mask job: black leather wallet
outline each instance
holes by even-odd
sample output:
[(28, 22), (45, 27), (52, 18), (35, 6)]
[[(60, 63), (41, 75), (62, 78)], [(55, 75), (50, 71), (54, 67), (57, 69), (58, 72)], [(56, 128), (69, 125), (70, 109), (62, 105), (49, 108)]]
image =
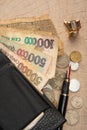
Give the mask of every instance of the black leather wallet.
[(30, 123), (42, 112), (44, 112), (44, 114), (42, 118), (30, 129), (28, 130), (53, 130), (56, 128), (57, 128), (65, 122), (65, 118), (61, 115), (51, 103), (44, 95), (42, 96), (34, 87), (20, 72), (8, 58), (0, 51), (0, 130), (22, 130)]

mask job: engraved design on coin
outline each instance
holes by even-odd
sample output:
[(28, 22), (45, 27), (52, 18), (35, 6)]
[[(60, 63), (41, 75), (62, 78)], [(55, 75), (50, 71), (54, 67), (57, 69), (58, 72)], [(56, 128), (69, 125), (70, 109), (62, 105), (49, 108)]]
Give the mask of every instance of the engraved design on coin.
[(70, 57), (71, 61), (76, 62), (80, 62), (82, 57), (80, 52), (78, 51), (73, 51), (72, 53), (71, 51)]
[(60, 90), (62, 87), (63, 82), (65, 78), (66, 73), (63, 71), (59, 69), (56, 69), (55, 77), (51, 79), (50, 78), (48, 82), (52, 87), (54, 89)]
[(79, 63), (70, 61), (71, 69), (73, 71), (75, 71), (79, 69)]
[(77, 108), (75, 109), (79, 109), (82, 108), (83, 104), (83, 99), (79, 96), (74, 96), (73, 98), (72, 96), (71, 103), (72, 107)]
[(67, 110), (66, 115), (67, 124), (72, 126), (77, 124), (79, 121), (79, 115), (77, 111), (70, 109), (72, 110)]
[(57, 65), (55, 65), (59, 68), (65, 68), (69, 65), (70, 59), (69, 61), (69, 57), (65, 52), (64, 55), (60, 56), (57, 57)]
[(69, 90), (73, 92), (77, 92), (80, 88), (80, 82), (76, 79), (71, 79), (70, 82)]

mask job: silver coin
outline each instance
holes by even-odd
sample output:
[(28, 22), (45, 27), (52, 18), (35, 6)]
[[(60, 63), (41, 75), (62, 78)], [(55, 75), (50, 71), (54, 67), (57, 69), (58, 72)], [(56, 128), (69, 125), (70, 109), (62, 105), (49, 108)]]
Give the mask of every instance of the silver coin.
[(43, 90), (43, 92), (52, 103), (55, 101), (55, 96), (53, 90), (48, 88), (43, 88), (42, 92)]
[(79, 121), (79, 115), (77, 111), (70, 109), (72, 110), (68, 110), (66, 113), (66, 117), (67, 123), (68, 125), (72, 125), (72, 126), (77, 124)]
[(75, 108), (79, 109), (82, 108), (83, 104), (83, 101), (81, 97), (79, 96), (75, 96), (73, 97), (72, 97), (71, 101), (71, 105)]
[(68, 55), (64, 53), (64, 55), (60, 56), (57, 57), (57, 65), (55, 65), (59, 68), (66, 68), (69, 64), (70, 60)]
[(80, 82), (76, 79), (71, 79), (70, 82), (69, 90), (73, 92), (77, 92), (80, 88)]
[(53, 88), (59, 90), (62, 88), (62, 85), (65, 78), (66, 73), (64, 73), (66, 72), (58, 69), (56, 69), (55, 77), (49, 80), (48, 82), (52, 87)]
[(70, 63), (69, 63), (71, 66), (71, 70), (74, 71), (78, 70), (79, 68), (79, 63), (70, 61)]
[(51, 85), (47, 83), (44, 87), (45, 88), (53, 89), (52, 88), (52, 86)]

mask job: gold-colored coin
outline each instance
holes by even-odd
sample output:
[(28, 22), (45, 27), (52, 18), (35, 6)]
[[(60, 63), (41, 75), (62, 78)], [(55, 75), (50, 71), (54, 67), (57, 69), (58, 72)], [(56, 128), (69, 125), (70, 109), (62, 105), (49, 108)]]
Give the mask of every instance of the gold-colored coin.
[(70, 58), (73, 62), (80, 62), (82, 57), (80, 52), (78, 51), (73, 51), (72, 53), (71, 51)]

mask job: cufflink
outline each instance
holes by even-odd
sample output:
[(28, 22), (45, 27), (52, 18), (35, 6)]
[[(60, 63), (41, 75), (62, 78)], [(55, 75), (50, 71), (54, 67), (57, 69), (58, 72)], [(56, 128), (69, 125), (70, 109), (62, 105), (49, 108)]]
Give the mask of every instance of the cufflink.
[(67, 28), (69, 32), (69, 36), (72, 37), (73, 36), (77, 36), (81, 27), (81, 25), (80, 20), (74, 20), (70, 21), (64, 21), (64, 23)]

